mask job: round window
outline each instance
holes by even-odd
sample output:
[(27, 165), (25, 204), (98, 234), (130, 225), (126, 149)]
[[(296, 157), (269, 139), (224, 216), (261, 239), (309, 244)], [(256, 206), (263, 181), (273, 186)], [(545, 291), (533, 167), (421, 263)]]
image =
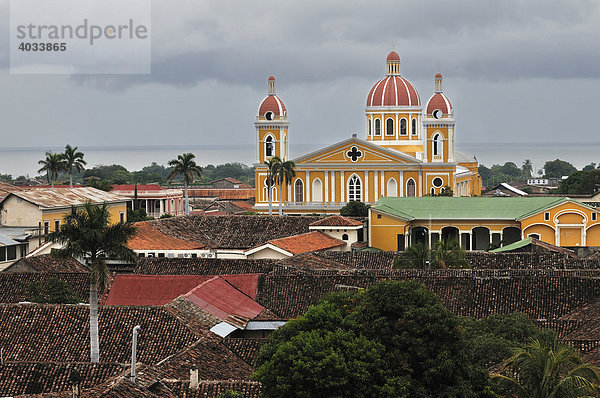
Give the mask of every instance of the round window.
[(443, 184), (443, 180), (441, 178), (437, 177), (435, 178), (434, 178), (432, 183), (436, 188), (440, 188)]
[(437, 109), (433, 111), (432, 114), (435, 119), (439, 119), (443, 116), (443, 112), (441, 110)]
[(269, 112), (271, 111), (267, 112), (266, 111), (265, 118), (268, 120), (273, 120), (273, 116), (274, 116), (273, 112)]

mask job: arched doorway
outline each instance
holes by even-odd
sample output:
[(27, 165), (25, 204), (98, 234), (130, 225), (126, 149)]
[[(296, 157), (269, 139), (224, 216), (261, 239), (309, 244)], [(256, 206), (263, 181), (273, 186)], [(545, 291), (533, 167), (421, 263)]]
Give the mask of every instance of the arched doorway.
[(410, 230), (410, 245), (415, 246), (421, 244), (427, 248), (429, 244), (429, 230), (425, 227), (415, 227)]
[(416, 197), (416, 186), (415, 182), (412, 178), (410, 179), (409, 179), (407, 183), (406, 196), (409, 197)]
[(295, 198), (295, 202), (302, 202), (304, 201), (303, 184), (302, 179), (297, 179), (294, 185)]
[(490, 244), (490, 230), (486, 227), (475, 227), (472, 231), (472, 240), (473, 238), (472, 247), (473, 250), (487, 250)]
[(441, 233), (442, 231), (442, 241), (446, 243), (452, 242), (459, 243), (459, 229), (456, 227), (451, 226), (447, 226), (447, 227), (442, 228)]
[(388, 180), (387, 187), (387, 195), (385, 196), (392, 197), (396, 197), (397, 195), (397, 183), (395, 179), (393, 178), (392, 178)]
[(521, 231), (519, 228), (515, 227), (507, 227), (503, 229), (503, 235), (502, 244), (505, 246), (516, 242), (520, 240), (521, 240)]
[(321, 180), (317, 178), (313, 182), (312, 194), (313, 198), (313, 202), (323, 202), (322, 185)]

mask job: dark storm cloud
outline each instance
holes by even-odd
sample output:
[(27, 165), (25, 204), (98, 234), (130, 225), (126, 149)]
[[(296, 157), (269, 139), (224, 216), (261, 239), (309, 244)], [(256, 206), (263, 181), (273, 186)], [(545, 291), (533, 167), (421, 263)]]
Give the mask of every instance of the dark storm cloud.
[[(294, 2), (272, 1), (247, 2), (225, 1), (204, 3), (180, 13), (176, 12), (182, 0), (153, 3), (153, 63), (151, 76), (142, 77), (92, 78), (100, 86), (119, 88), (151, 82), (182, 86), (190, 86), (206, 80), (215, 80), (224, 84), (260, 86), (268, 73), (272, 72), (292, 85), (319, 82), (351, 77), (368, 77), (383, 70), (382, 61), (393, 44), (402, 57), (404, 73), (416, 79), (429, 78), (439, 66), (457, 77), (487, 79), (551, 78), (556, 79), (583, 78), (599, 78), (600, 69), (595, 66), (600, 62), (597, 40), (600, 35), (600, 3), (593, 1), (506, 0), (494, 2), (477, 0), (377, 2), (349, 1), (310, 1)], [(76, 77), (76, 81), (88, 81), (90, 77)]]

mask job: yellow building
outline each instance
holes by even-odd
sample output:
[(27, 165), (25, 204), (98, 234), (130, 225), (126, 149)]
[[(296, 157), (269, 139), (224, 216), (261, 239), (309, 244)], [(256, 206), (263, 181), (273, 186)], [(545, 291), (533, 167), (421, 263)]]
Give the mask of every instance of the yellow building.
[[(368, 94), (365, 112), (365, 140), (355, 136), (309, 154), (292, 159), (296, 165), (296, 175), (290, 186), (283, 186), (281, 193), (278, 186), (271, 187), (272, 203), (277, 203), (281, 194), (285, 213), (337, 213), (346, 202), (355, 200), (373, 204), (381, 197), (419, 197), (439, 194), (448, 187), (453, 190), (455, 196), (479, 196), (481, 187), (477, 160), (455, 152), (455, 128), (454, 109), (442, 90), (442, 75), (438, 73), (435, 77), (434, 93), (423, 108), (418, 92), (410, 82), (400, 74), (400, 57), (393, 51), (387, 57), (387, 75), (376, 82)], [(257, 139), (257, 162), (255, 166), (255, 211), (264, 212), (268, 209), (268, 172), (263, 163), (275, 156), (285, 160), (289, 159), (288, 138), (289, 121), (285, 105), (276, 94), (274, 76), (268, 78), (268, 95), (261, 104), (255, 123)]]
[(42, 228), (42, 234), (53, 232), (60, 226), (63, 221), (64, 216), (70, 213), (72, 206), (81, 206), (86, 202), (99, 205), (106, 203), (110, 215), (109, 223), (126, 222), (127, 216), (126, 211), (130, 200), (121, 196), (90, 187), (81, 188), (35, 188), (13, 191), (0, 201), (0, 225), (7, 227), (23, 227)]
[(388, 251), (403, 250), (408, 247), (419, 243), (431, 247), (439, 240), (456, 240), (465, 250), (488, 250), (491, 244), (496, 247), (507, 245), (528, 237), (533, 237), (553, 245), (570, 247), (585, 246), (600, 246), (600, 222), (598, 214), (599, 210), (568, 198), (546, 197), (504, 197), (500, 198), (488, 197), (467, 198), (432, 197), (428, 198), (383, 198), (369, 210), (369, 246)]

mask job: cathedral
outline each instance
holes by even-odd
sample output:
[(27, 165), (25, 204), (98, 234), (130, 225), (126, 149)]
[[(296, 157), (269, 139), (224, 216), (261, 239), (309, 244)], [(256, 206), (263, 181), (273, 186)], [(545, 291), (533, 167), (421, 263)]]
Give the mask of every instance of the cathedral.
[(255, 167), (255, 210), (262, 213), (268, 210), (268, 172), (264, 163), (274, 156), (294, 162), (296, 175), (290, 185), (272, 186), (271, 197), (273, 208), (277, 208), (281, 196), (285, 214), (336, 213), (349, 201), (360, 201), (372, 205), (382, 197), (411, 197), (436, 196), (451, 188), (454, 196), (480, 196), (481, 184), (477, 160), (455, 151), (455, 123), (454, 110), (442, 87), (442, 74), (436, 73), (434, 80), (434, 91), (424, 107), (417, 89), (400, 73), (400, 56), (393, 50), (386, 58), (386, 75), (374, 84), (366, 98), (364, 139), (355, 135), (345, 140), (294, 159), (289, 159), (288, 136), (289, 121), (286, 107), (276, 93), (276, 82), (273, 76), (268, 77), (268, 95), (260, 104), (255, 123), (256, 130), (257, 160)]

